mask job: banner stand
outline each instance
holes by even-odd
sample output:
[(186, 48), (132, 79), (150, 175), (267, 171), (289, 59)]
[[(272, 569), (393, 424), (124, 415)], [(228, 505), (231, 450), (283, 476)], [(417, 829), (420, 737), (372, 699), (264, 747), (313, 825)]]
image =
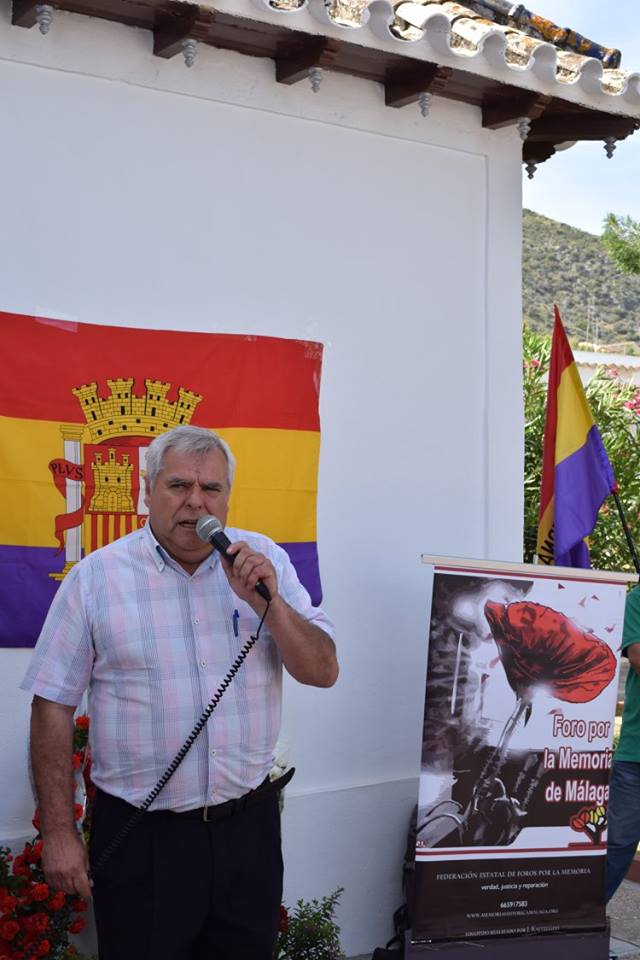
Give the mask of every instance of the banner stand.
[(405, 945), (405, 960), (512, 960), (516, 955), (519, 960), (539, 960), (543, 954), (546, 960), (565, 960), (578, 957), (582, 960), (609, 960), (610, 926), (608, 921), (605, 930), (586, 933), (564, 933), (556, 935), (542, 935), (510, 937), (502, 937), (480, 940), (429, 942), (411, 942), (412, 931), (407, 931)]
[(635, 574), (443, 557), (422, 557), (431, 568), (428, 650), (414, 869), (410, 909), (412, 932), (405, 945), (408, 960), (475, 960), (567, 960), (609, 960), (609, 941), (605, 897), (607, 808), (626, 589)]

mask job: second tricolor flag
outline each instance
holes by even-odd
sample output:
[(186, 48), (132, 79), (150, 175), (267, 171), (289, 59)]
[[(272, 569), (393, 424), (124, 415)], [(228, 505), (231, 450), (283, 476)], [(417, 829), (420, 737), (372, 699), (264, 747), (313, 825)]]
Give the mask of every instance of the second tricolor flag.
[(548, 387), (537, 552), (539, 562), (570, 567), (590, 568), (590, 558), (585, 539), (594, 529), (600, 507), (605, 499), (616, 487), (614, 473), (592, 415), (557, 307), (556, 308)]

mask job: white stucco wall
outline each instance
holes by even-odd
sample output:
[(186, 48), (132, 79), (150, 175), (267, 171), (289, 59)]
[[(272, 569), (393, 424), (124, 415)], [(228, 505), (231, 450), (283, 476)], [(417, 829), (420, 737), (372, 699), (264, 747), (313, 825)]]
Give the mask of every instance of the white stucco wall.
[[(284, 819), (288, 902), (346, 887), (340, 914), (347, 954), (365, 953), (389, 937), (391, 912), (400, 902), (399, 873), (408, 813), (415, 802), (423, 709), (427, 595), (421, 552), (516, 560), (520, 558), (522, 427), (520, 387), (520, 143), (516, 131), (485, 131), (477, 109), (437, 100), (427, 121), (416, 108), (387, 109), (379, 85), (328, 73), (317, 96), (303, 83), (291, 88), (275, 84), (273, 63), (202, 48), (193, 68), (153, 58), (149, 33), (71, 15), (58, 15), (49, 37), (10, 26), (7, 6), (0, 12), (0, 210), (0, 310), (98, 323), (309, 338), (326, 344), (321, 396), (322, 444), (319, 486), (319, 546), (326, 607), (338, 624), (342, 676), (336, 688), (321, 692), (288, 684), (283, 732), (298, 773), (287, 793)], [(30, 652), (0, 651), (0, 841), (28, 834), (32, 808), (26, 772), (28, 698), (16, 689)]]

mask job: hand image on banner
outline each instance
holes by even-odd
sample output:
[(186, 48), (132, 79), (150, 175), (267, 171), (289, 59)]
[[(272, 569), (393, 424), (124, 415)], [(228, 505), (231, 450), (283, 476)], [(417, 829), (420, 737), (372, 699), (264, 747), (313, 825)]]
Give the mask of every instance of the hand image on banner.
[(154, 437), (180, 423), (213, 428), (229, 443), (238, 461), (228, 524), (265, 533), (287, 550), (315, 604), (321, 597), (316, 540), (316, 497), (320, 434), (318, 404), (323, 345), (311, 342), (264, 337), (197, 333), (91, 325), (0, 313), (0, 329), (3, 345), (0, 382), (0, 491), (3, 507), (0, 523), (0, 647), (33, 646), (58, 583), (85, 554), (145, 524), (144, 479), (146, 448)]
[(556, 306), (550, 365), (544, 439), (540, 510), (537, 544), (537, 556), (540, 563), (571, 567), (590, 568), (589, 552), (585, 539), (593, 532), (599, 510), (606, 497), (616, 489), (615, 477), (598, 429), (594, 421), (559, 313)]

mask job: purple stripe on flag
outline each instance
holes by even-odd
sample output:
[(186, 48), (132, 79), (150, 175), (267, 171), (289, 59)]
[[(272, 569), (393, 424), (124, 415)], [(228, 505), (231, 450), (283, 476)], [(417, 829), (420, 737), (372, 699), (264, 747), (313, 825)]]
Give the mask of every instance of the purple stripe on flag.
[[(595, 424), (588, 432), (585, 444), (555, 467), (554, 506), (554, 548), (556, 565), (590, 566), (588, 550), (579, 546), (580, 542), (591, 533), (595, 525), (599, 508), (614, 486), (614, 476), (598, 430)], [(578, 551), (572, 550), (578, 544)]]
[(313, 606), (318, 606), (322, 600), (322, 592), (320, 580), (317, 544), (313, 542), (296, 542), (292, 543), (283, 543), (279, 544), (288, 554), (295, 568), (299, 579), (309, 593)]
[[(59, 585), (59, 581), (53, 580), (48, 574), (60, 572), (65, 564), (64, 555), (55, 556), (55, 548), (0, 546), (0, 648), (23, 647), (34, 647), (51, 602)], [(302, 543), (286, 543), (281, 545), (288, 553), (296, 569), (299, 578), (310, 594), (312, 602), (316, 606), (320, 604), (322, 596), (319, 574), (317, 546), (315, 542)]]
[(4, 546), (0, 547), (0, 647), (34, 647), (50, 604), (59, 584), (48, 575), (53, 572), (61, 572), (65, 561), (64, 555), (55, 556), (55, 548)]

